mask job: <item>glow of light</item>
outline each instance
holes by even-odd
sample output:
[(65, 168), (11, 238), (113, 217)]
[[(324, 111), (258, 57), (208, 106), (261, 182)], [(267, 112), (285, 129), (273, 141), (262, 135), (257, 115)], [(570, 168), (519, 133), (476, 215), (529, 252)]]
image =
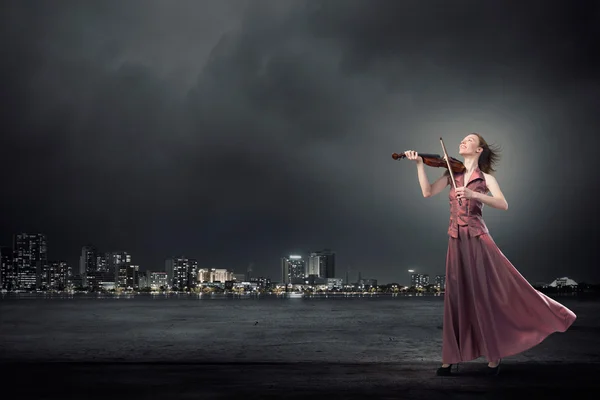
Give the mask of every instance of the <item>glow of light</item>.
[(414, 270), (410, 269), (407, 271), (411, 273), (416, 272)]
[(293, 259), (301, 259), (302, 257), (298, 255), (290, 255), (290, 257), (288, 258)]

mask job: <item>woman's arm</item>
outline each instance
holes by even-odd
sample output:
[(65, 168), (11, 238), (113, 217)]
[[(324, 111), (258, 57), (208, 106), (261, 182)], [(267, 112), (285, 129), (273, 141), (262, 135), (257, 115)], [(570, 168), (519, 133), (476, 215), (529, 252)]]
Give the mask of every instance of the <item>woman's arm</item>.
[(415, 151), (410, 150), (405, 152), (406, 157), (408, 160), (412, 160), (416, 162), (418, 179), (422, 192), (423, 196), (426, 198), (434, 196), (438, 194), (449, 184), (447, 175), (445, 175), (439, 178), (431, 185), (429, 181), (424, 167), (424, 163), (422, 157), (418, 155)]
[[(421, 163), (421, 167), (423, 170), (422, 174), (423, 174), (425, 180), (429, 186), (428, 190), (423, 192), (423, 196), (426, 198), (432, 197), (442, 192), (445, 187), (449, 185), (448, 175), (443, 175), (439, 178), (432, 184), (429, 183), (425, 174), (424, 168)], [(419, 180), (421, 183), (421, 173), (419, 170)], [(423, 191), (423, 184), (421, 184), (422, 189)]]
[(487, 186), (492, 196), (478, 192), (474, 192), (474, 198), (489, 206), (497, 209), (506, 210), (508, 209), (508, 204), (498, 184), (496, 179), (491, 175), (485, 173), (485, 178)]

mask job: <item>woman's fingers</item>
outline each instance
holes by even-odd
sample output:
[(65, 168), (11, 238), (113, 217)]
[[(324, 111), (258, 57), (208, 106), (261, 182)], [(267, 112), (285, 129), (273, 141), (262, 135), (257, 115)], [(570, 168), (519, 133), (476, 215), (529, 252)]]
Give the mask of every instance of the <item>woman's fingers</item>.
[(404, 153), (406, 157), (406, 158), (410, 160), (415, 160), (418, 158), (418, 154), (416, 151), (408, 150)]

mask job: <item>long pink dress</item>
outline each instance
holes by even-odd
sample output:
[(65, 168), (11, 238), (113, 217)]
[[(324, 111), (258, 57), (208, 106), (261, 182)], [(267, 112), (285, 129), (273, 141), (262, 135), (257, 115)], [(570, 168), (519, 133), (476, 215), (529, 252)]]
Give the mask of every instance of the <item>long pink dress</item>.
[[(533, 288), (504, 255), (494, 242), (482, 217), (483, 202), (472, 199), (462, 199), (462, 207), (458, 203), (454, 188), (450, 182), (450, 208), (449, 241), (446, 262), (446, 284), (444, 300), (442, 362), (452, 364), (468, 361), (484, 356), (491, 361), (520, 353), (537, 345), (554, 332), (565, 332), (576, 319), (576, 315), (566, 307)], [(482, 171), (477, 167), (466, 186), (471, 190), (486, 194), (488, 190)], [(455, 174), (456, 187), (463, 186), (464, 173)]]

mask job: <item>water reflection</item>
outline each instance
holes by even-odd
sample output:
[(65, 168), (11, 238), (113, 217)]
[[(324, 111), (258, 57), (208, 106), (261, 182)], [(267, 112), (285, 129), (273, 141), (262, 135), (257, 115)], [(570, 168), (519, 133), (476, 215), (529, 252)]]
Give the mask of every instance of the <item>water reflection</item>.
[(160, 300), (169, 299), (209, 300), (224, 299), (328, 299), (351, 298), (399, 298), (422, 297), (443, 297), (443, 294), (437, 293), (387, 293), (353, 292), (319, 293), (284, 292), (280, 293), (185, 293), (164, 292), (144, 293), (104, 293), (82, 292), (64, 292), (58, 293), (36, 292), (6, 292), (0, 294), (0, 300), (8, 300), (12, 299), (25, 300), (30, 299), (57, 300), (80, 299), (115, 300), (146, 299)]

